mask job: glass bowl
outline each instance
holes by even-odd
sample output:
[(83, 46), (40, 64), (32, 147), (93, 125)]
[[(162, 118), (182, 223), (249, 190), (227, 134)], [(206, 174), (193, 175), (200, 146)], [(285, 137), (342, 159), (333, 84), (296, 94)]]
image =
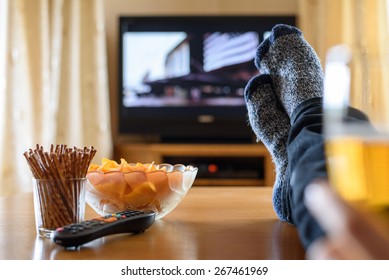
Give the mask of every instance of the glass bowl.
[(147, 171), (143, 170), (135, 171), (111, 171), (105, 172), (97, 170), (87, 172), (88, 183), (86, 189), (86, 201), (99, 215), (106, 215), (125, 210), (151, 210), (156, 212), (156, 219), (160, 219), (172, 211), (181, 201), (191, 187), (197, 174), (198, 168), (189, 165), (187, 166), (180, 164), (173, 165), (168, 164), (153, 165), (153, 171)]

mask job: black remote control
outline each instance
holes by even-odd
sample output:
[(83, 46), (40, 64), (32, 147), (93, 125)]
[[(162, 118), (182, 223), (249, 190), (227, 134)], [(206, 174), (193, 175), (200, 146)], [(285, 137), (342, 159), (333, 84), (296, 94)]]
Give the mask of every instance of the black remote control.
[(155, 212), (151, 211), (146, 211), (128, 210), (111, 214), (93, 219), (84, 221), (79, 223), (71, 224), (58, 228), (52, 233), (51, 238), (55, 243), (64, 247), (77, 247), (98, 238), (109, 235), (123, 233), (138, 233), (143, 232), (152, 225), (155, 219)]

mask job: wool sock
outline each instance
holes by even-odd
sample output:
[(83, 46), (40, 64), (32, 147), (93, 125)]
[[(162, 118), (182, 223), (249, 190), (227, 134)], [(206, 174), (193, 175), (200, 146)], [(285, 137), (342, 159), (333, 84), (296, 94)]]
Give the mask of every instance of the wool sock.
[(291, 217), (289, 207), (289, 183), (285, 181), (286, 168), (288, 163), (287, 150), (287, 144), (290, 127), (290, 120), (276, 96), (273, 90), (272, 81), (270, 75), (263, 74), (252, 78), (247, 85), (245, 89), (245, 100), (248, 113), (248, 117), (250, 125), (258, 140), (262, 142), (268, 150), (275, 165), (275, 182), (273, 190), (273, 206), (276, 213), (280, 220), (291, 222)]
[(273, 28), (270, 36), (261, 43), (257, 50), (257, 54), (255, 59), (255, 63), (260, 72), (269, 74), (273, 82), (275, 93), (279, 98), (290, 118), (295, 108), (305, 100), (316, 97), (322, 97), (324, 89), (324, 76), (319, 58), (314, 50), (303, 37), (302, 32), (298, 29), (290, 25), (279, 24)]

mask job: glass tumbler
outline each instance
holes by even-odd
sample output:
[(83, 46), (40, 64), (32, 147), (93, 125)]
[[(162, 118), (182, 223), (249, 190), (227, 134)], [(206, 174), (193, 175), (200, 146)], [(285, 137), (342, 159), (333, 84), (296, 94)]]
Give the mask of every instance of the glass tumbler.
[(37, 179), (33, 178), (33, 187), (34, 207), (36, 227), (37, 235), (46, 238), (50, 238), (52, 232), (57, 228), (67, 224), (80, 222), (84, 219), (85, 211), (85, 198), (87, 178), (67, 179)]
[[(349, 201), (359, 203), (371, 209), (388, 209), (389, 204), (389, 85), (386, 78), (389, 73), (389, 67), (388, 56), (379, 56), (365, 52), (357, 53), (344, 45), (339, 45), (329, 50), (326, 61), (325, 77), (325, 91), (323, 100), (324, 106), (324, 129), (327, 160), (330, 183), (342, 197)], [(368, 121), (361, 118), (354, 118), (360, 114), (352, 109), (350, 105), (362, 112), (367, 117)]]

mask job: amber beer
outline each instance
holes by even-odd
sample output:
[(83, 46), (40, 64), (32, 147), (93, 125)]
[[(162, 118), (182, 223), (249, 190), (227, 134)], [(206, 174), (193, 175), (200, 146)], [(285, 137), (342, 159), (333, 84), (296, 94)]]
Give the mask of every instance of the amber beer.
[[(329, 176), (331, 183), (344, 198), (350, 201), (360, 202), (366, 205), (375, 207), (389, 209), (389, 100), (387, 96), (387, 89), (383, 82), (389, 73), (388, 56), (384, 54), (369, 53), (364, 50), (343, 45), (337, 45), (328, 50), (326, 60), (325, 90), (323, 100), (326, 146)], [(349, 118), (350, 106), (359, 109), (369, 118), (369, 122), (365, 122), (360, 119)]]
[(377, 137), (348, 136), (344, 135), (342, 136), (334, 137), (326, 140), (326, 150), (327, 154), (329, 175), (331, 183), (344, 198), (350, 201), (360, 202), (367, 205), (380, 208), (389, 206), (389, 138)]

